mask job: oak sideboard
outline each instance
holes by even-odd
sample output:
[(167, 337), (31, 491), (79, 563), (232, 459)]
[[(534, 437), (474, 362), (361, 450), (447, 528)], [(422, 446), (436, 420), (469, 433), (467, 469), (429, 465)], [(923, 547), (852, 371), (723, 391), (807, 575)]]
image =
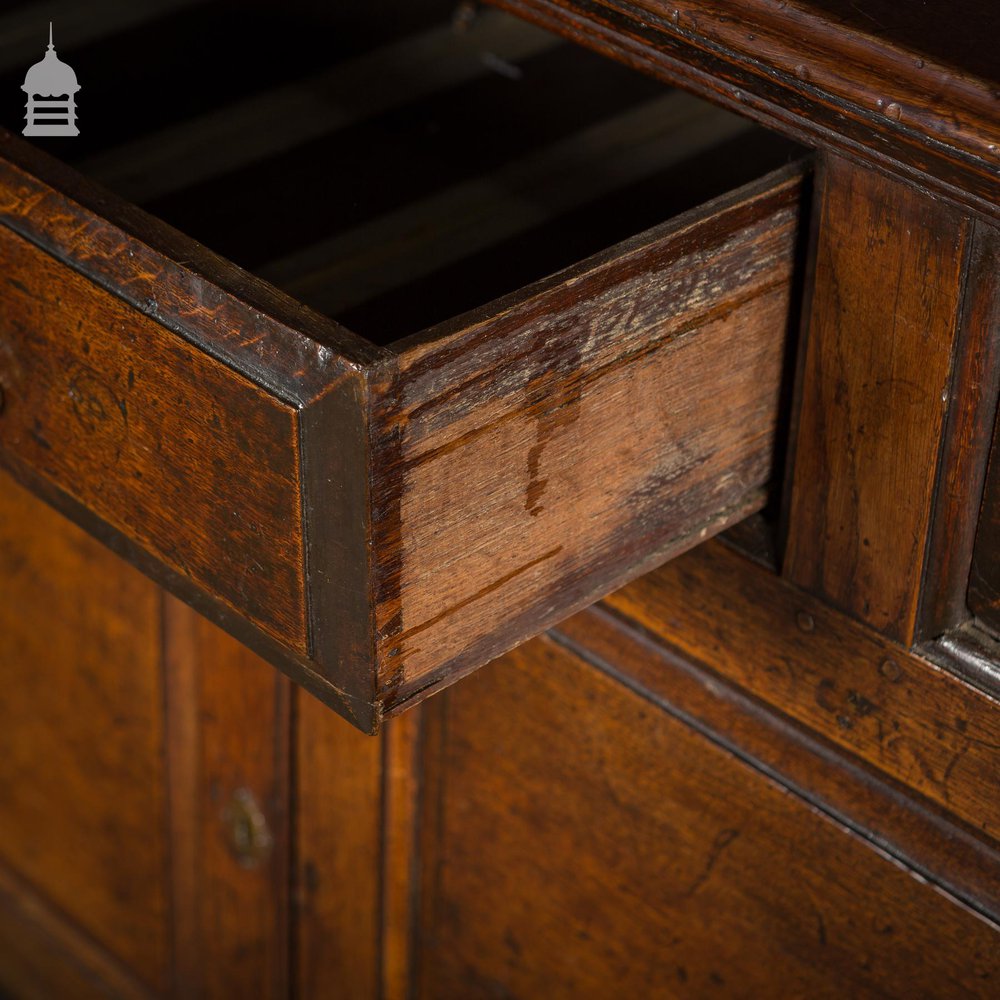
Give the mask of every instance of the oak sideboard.
[[(76, 11), (20, 2), (0, 13), (0, 399), (0, 996), (333, 998), (994, 997), (1000, 995), (1000, 236), (1000, 16), (987, 0), (916, 4), (873, 0), (501, 0), (492, 7), (448, 2), (103, 0)], [(20, 135), (47, 107), (29, 66), (42, 59), (68, 96), (73, 136)]]

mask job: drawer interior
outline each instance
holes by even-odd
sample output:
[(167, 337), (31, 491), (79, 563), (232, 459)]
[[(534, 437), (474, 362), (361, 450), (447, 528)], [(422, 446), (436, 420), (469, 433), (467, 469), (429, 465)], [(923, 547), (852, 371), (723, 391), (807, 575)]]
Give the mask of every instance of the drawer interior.
[[(389, 343), (503, 295), (766, 173), (795, 156), (795, 147), (755, 125), (498, 11), (438, 3), (184, 4), (163, 7), (158, 19), (96, 37), (68, 53), (87, 87), (79, 96), (81, 137), (61, 141), (60, 155), (87, 175), (287, 293), (376, 343)], [(143, 51), (154, 33), (160, 42), (151, 53)]]

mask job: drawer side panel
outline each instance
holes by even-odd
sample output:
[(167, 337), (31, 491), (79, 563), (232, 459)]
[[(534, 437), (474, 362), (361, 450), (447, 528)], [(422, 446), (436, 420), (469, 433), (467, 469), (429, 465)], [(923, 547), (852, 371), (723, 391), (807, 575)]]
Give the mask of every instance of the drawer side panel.
[(409, 345), (401, 358), (399, 384), (381, 397), (395, 403), (375, 416), (381, 430), (377, 510), (386, 511), (385, 492), (397, 491), (398, 523), (385, 516), (376, 523), (380, 581), (378, 615), (381, 678), (389, 711), (484, 662), (763, 505), (771, 473), (783, 376), (802, 177), (797, 170), (772, 176), (598, 256), (503, 303), (448, 336)]

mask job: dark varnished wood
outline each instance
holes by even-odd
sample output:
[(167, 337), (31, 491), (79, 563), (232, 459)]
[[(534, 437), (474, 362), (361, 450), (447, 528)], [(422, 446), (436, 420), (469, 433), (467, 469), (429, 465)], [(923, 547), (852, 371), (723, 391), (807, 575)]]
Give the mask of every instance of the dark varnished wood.
[(423, 777), (422, 761), (425, 736), (422, 711), (418, 710), (388, 723), (385, 732), (385, 769), (383, 791), (384, 806), (382, 876), (383, 880), (382, 971), (382, 995), (387, 998), (407, 998), (410, 994), (413, 970), (418, 960), (418, 942), (415, 924), (418, 900), (416, 886), (420, 876), (420, 847), (418, 828)]
[[(6, 571), (0, 581), (0, 645), (5, 687), (0, 706), (0, 985), (19, 996), (287, 996), (289, 977), (289, 682), (233, 639), (174, 599), (3, 474), (0, 478), (0, 554)], [(243, 803), (255, 803), (264, 824), (248, 841)]]
[(385, 730), (377, 739), (363, 735), (317, 700), (296, 692), (295, 767), (297, 788), (294, 923), (296, 947), (296, 980), (301, 997), (321, 997), (333, 993), (355, 1000), (379, 996), (381, 976), (382, 903), (383, 775)]
[(1000, 427), (1000, 414), (994, 429), (988, 475), (976, 540), (975, 551), (969, 583), (969, 604), (986, 627), (995, 635), (1000, 636), (1000, 432), (995, 428)]
[(420, 796), (423, 735), (421, 709), (387, 722), (378, 739), (366, 739), (312, 698), (297, 698), (296, 739), (297, 814), (296, 823), (297, 884), (294, 935), (297, 947), (298, 989), (303, 997), (335, 995), (362, 1000), (379, 995), (391, 1000), (407, 998), (414, 961), (414, 923), (419, 852), (416, 834)]
[(307, 647), (301, 520), (296, 412), (273, 398), (4, 227), (0, 232), (0, 252), (4, 260), (4, 317), (0, 331), (0, 371), (5, 399), (0, 431), (2, 454), (15, 470), (25, 465), (69, 492), (81, 504), (270, 633), (304, 653)]
[(856, 754), (915, 791), (962, 818), (981, 833), (994, 838), (1000, 828), (1000, 817), (992, 791), (1000, 777), (1000, 717), (995, 700), (773, 575), (758, 571), (752, 563), (719, 543), (711, 543), (667, 565), (607, 599), (607, 605), (643, 627), (662, 634), (689, 658), (703, 663), (842, 748)]
[[(870, 765), (877, 756), (873, 741), (864, 751), (869, 763), (838, 751), (829, 740), (790, 720), (780, 696), (764, 702), (751, 688), (739, 686), (714, 669), (714, 660), (703, 652), (699, 662), (676, 648), (667, 629), (637, 631), (633, 622), (599, 604), (564, 622), (552, 636), (582, 659), (592, 663), (687, 725), (769, 774), (861, 837), (939, 883), (966, 904), (996, 920), (1000, 917), (1000, 895), (996, 879), (1000, 858), (996, 841), (977, 835), (946, 810), (915, 794), (903, 783)], [(742, 570), (749, 578), (766, 570), (744, 566)]]
[[(791, 485), (784, 573), (792, 580), (903, 642), (910, 643), (916, 634), (944, 424), (949, 402), (969, 224), (953, 207), (876, 173), (829, 156), (816, 176), (816, 233), (800, 381), (796, 436), (792, 444)], [(954, 401), (959, 413), (969, 405), (966, 398)]]
[[(385, 15), (384, 1), (250, 3), (227, 39), (238, 64), (263, 25), (278, 49), (314, 14), (324, 27), (257, 69), (249, 96), (223, 58), (173, 83), (167, 132), (147, 133), (145, 75), (119, 94), (124, 158), (103, 157), (89, 124), (81, 154), (112, 174), (143, 149), (156, 208), (193, 226), (222, 224), (225, 252), (262, 262), (261, 274), (378, 330), (377, 344), (473, 305), (474, 311), (384, 348), (362, 340), (7, 137), (0, 141), (0, 251), (14, 280), (0, 322), (1, 454), (25, 485), (192, 605), (161, 591), (0, 474), (0, 993), (27, 996), (587, 997), (644, 996), (995, 996), (1000, 972), (998, 642), (998, 456), (981, 500), (998, 393), (997, 272), (994, 53), (984, 3), (959, 0), (942, 31), (939, 5), (899, 8), (885, 0), (709, 1), (511, 0), (511, 4), (627, 61), (823, 147), (797, 388), (791, 392), (802, 171), (775, 175), (496, 302), (480, 303), (658, 222), (772, 167), (774, 148), (744, 121), (609, 65), (601, 73), (526, 27), (447, 46), (440, 0)], [(668, 555), (678, 557), (367, 738), (218, 629), (221, 624), (365, 731)], [(227, 22), (218, 1), (160, 19), (153, 73), (173, 75), (171, 42)], [(92, 109), (118, 91), (86, 70), (95, 52), (145, 60), (130, 35), (80, 54)], [(179, 155), (179, 169), (154, 167), (166, 141), (207, 141), (213, 155)], [(518, 119), (518, 73), (545, 95)], [(764, 516), (697, 546), (771, 497)], [(656, 174), (659, 153), (699, 149)], [(70, 360), (104, 380), (84, 392)], [(376, 25), (359, 48), (345, 25)], [(120, 17), (95, 0), (93, 21)]]
[(1000, 485), (994, 485), (983, 504), (993, 414), (997, 408), (1000, 391), (1000, 229), (976, 219), (968, 238), (962, 305), (945, 433), (917, 636), (929, 640), (967, 621), (971, 605), (982, 615), (991, 598), (981, 601), (980, 580), (993, 576), (993, 592), (1000, 595), (999, 548), (985, 541), (974, 562), (973, 555), (978, 523), (983, 525), (984, 540), (990, 533), (989, 524), (1000, 521)]
[(608, 996), (629, 992), (646, 996), (763, 995), (779, 990), (786, 995), (989, 995), (998, 974), (997, 927), (906, 870), (717, 744), (705, 740), (652, 700), (627, 689), (545, 637), (512, 653), (431, 704), (428, 715), (438, 730), (426, 766), (442, 772), (441, 799), (426, 809), (434, 852), (424, 859), (424, 891), (429, 900), (420, 929), (424, 953), (418, 996)]
[(117, 961), (91, 939), (89, 935), (42, 896), (26, 881), (0, 862), (0, 987), (5, 993), (21, 1000), (48, 1000), (55, 996), (92, 1000), (115, 998), (126, 1000), (148, 1000), (155, 995), (126, 965)]
[(714, 0), (710, 4), (685, 0), (493, 0), (500, 6), (677, 85), (686, 87), (812, 145), (820, 145), (899, 172), (918, 185), (930, 185), (983, 212), (996, 215), (1000, 173), (1000, 130), (996, 110), (997, 66), (991, 46), (994, 12), (988, 0), (968, 0), (946, 16), (937, 4), (898, 6), (877, 0), (794, 0), (778, 3), (767, 0)]

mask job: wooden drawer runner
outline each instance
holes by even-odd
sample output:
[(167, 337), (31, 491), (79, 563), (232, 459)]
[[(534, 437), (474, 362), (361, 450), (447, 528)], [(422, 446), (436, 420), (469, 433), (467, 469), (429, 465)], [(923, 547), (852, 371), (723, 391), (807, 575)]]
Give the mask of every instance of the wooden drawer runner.
[[(0, 461), (22, 481), (368, 732), (382, 720), (762, 505), (772, 468), (804, 167), (786, 165), (557, 273), (408, 337), (360, 337), (5, 133), (0, 144), (0, 252), (5, 262), (0, 319)], [(590, 131), (502, 168), (504, 184), (538, 183), (567, 211), (587, 183), (608, 188), (603, 166), (567, 194), (561, 178), (583, 149), (623, 170), (649, 171), (652, 156), (673, 156), (671, 135), (655, 133), (668, 113), (694, 146), (746, 126), (680, 95)], [(350, 238), (373, 280), (424, 252), (387, 242), (386, 254), (365, 255), (390, 223), (381, 218), (368, 236)], [(452, 225), (432, 198), (391, 223), (421, 230), (423, 211)], [(444, 201), (476, 207), (491, 187), (459, 184)], [(477, 248), (483, 237), (465, 227), (462, 247)], [(285, 282), (308, 299), (309, 280)], [(260, 269), (276, 282), (286, 264)], [(621, 154), (622, 134), (641, 152)], [(437, 247), (442, 260), (458, 250)]]

